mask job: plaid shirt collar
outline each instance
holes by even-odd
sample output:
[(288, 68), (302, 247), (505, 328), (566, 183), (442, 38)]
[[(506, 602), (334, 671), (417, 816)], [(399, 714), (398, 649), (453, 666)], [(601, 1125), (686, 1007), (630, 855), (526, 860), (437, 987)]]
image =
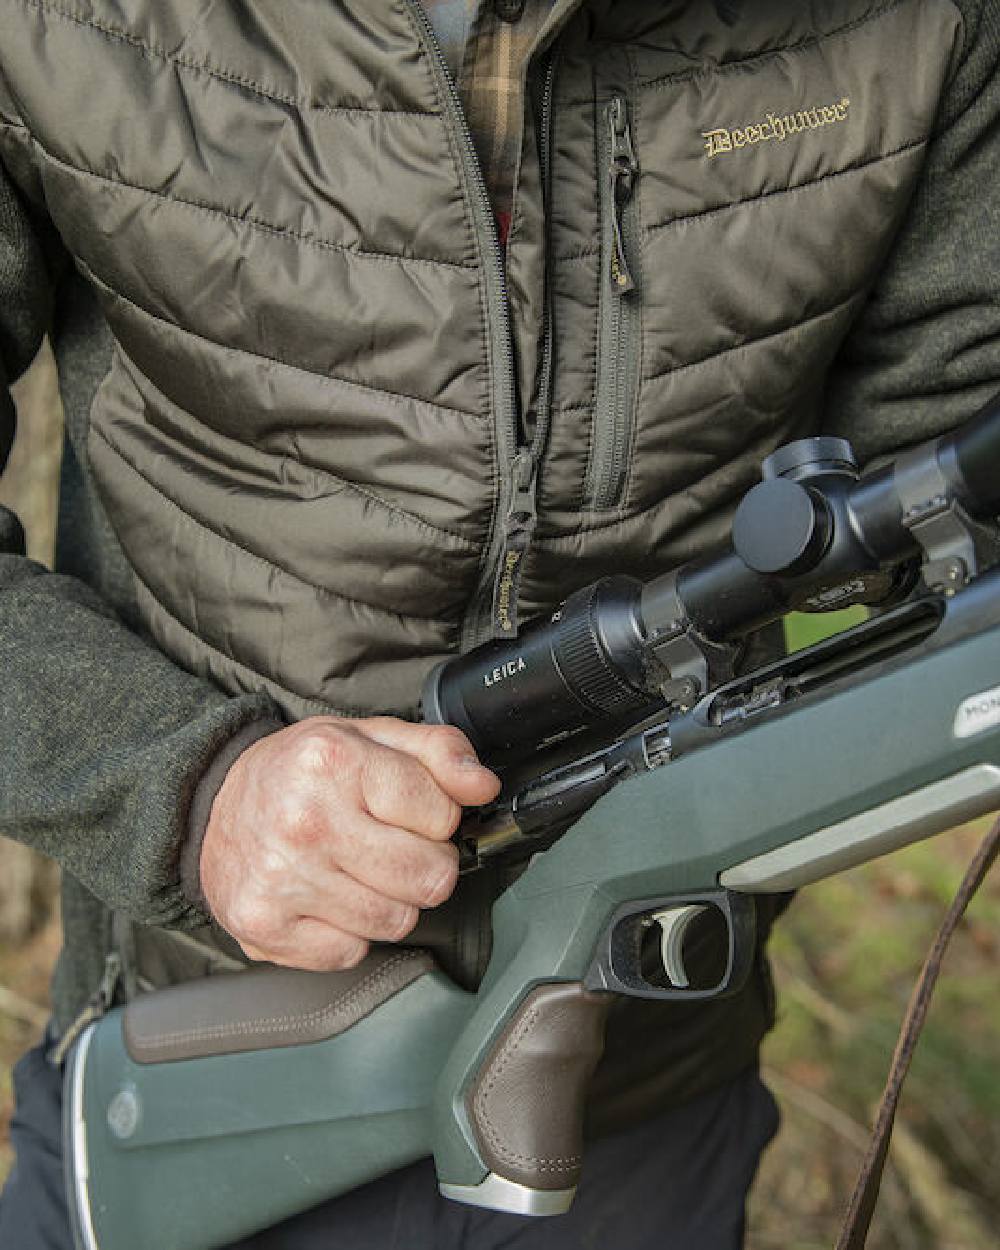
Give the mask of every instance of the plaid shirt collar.
[(554, 0), (523, 0), (523, 4), (483, 0), (423, 0), (423, 4), (455, 80), (504, 242), (508, 232), (523, 120), (527, 55), (552, 8)]

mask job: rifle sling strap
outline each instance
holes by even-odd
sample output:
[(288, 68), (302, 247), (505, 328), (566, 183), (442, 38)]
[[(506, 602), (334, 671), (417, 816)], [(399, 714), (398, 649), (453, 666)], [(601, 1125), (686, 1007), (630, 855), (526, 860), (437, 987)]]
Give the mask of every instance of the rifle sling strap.
[(998, 819), (979, 847), (940, 926), (917, 979), (902, 1023), (868, 1151), (862, 1164), (835, 1250), (863, 1250), (876, 1204), (900, 1094), (922, 1028), (924, 1024), (947, 946), (972, 897), (978, 889), (1000, 852), (1000, 819)]

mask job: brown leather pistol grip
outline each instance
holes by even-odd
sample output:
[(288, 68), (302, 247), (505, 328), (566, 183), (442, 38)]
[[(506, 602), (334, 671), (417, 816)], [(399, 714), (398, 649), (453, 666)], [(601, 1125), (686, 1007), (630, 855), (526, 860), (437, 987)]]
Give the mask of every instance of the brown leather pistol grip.
[(576, 1187), (582, 1162), (583, 1111), (590, 1081), (604, 1048), (605, 1021), (614, 996), (594, 993), (577, 982), (540, 985), (528, 994), (497, 1039), (467, 1096), (467, 1107), (483, 1160), (494, 1174), (535, 1190), (564, 1190)]

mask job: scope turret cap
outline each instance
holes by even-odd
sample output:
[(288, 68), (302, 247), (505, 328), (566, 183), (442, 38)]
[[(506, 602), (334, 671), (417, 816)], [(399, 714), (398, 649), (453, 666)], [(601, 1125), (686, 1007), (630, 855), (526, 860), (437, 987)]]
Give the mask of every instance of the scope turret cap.
[(761, 574), (778, 575), (794, 575), (812, 566), (823, 555), (829, 532), (829, 516), (823, 501), (799, 483), (782, 477), (760, 483), (750, 490), (739, 505), (733, 521), (732, 536), (734, 550), (747, 567)]
[(793, 480), (837, 472), (858, 475), (859, 468), (852, 446), (846, 439), (830, 436), (819, 436), (794, 441), (778, 448), (762, 462), (762, 476), (765, 481), (777, 478), (789, 478)]

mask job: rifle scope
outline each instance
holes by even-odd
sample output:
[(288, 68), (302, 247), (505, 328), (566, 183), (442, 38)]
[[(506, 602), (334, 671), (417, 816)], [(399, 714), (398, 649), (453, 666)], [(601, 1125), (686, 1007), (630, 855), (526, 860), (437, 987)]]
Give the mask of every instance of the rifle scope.
[(571, 594), (551, 615), (532, 620), (516, 638), (493, 640), (437, 666), (429, 675), (421, 697), (425, 720), (462, 727), (483, 759), (502, 767), (528, 757), (541, 747), (615, 721), (634, 721), (665, 702), (688, 707), (705, 688), (714, 661), (735, 655), (735, 643), (793, 610), (829, 610), (855, 603), (882, 604), (911, 585), (914, 566), (923, 561), (925, 581), (946, 594), (978, 572), (969, 533), (1000, 510), (1000, 399), (999, 395), (960, 429), (923, 443), (873, 471), (861, 474), (849, 442), (833, 437), (806, 438), (780, 447), (762, 463), (762, 480), (745, 495), (734, 514), (730, 543), (723, 550), (644, 583), (626, 576), (606, 577)]

